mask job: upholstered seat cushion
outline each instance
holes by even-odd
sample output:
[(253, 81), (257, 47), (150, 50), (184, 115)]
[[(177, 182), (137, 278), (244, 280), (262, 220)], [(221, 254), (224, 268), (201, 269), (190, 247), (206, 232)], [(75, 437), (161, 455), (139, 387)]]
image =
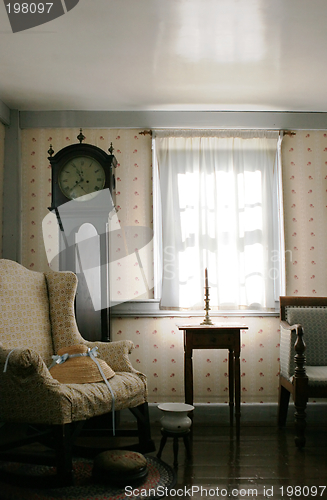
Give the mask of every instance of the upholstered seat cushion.
[[(104, 382), (85, 384), (62, 384), (53, 378), (40, 356), (35, 351), (28, 349), (15, 349), (9, 357), (7, 370), (2, 377), (2, 381), (6, 389), (1, 396), (0, 421), (52, 424), (62, 424), (81, 420), (106, 413), (112, 409), (112, 398), (109, 390)], [(146, 384), (144, 378), (136, 372), (117, 372), (110, 382), (115, 398), (115, 410), (139, 406), (146, 401)], [(0, 366), (4, 366), (7, 357), (10, 351), (0, 348)]]
[(327, 366), (306, 366), (305, 369), (309, 380), (308, 381), (309, 389), (312, 387), (323, 387), (327, 388)]

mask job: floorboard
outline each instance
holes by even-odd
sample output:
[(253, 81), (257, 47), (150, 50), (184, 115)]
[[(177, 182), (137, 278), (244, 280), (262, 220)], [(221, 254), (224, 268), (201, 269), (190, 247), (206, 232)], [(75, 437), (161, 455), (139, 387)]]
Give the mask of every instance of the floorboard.
[[(175, 488), (176, 492), (171, 497), (186, 499), (223, 498), (249, 498), (283, 500), (313, 498), (327, 498), (327, 404), (321, 405), (308, 405), (307, 415), (306, 446), (301, 451), (294, 444), (294, 424), (293, 420), (294, 410), (291, 404), (286, 426), (282, 429), (277, 428), (277, 405), (242, 405), (241, 427), (240, 440), (236, 440), (235, 429), (229, 427), (229, 410), (227, 405), (198, 405), (194, 411), (190, 446), (193, 458), (188, 459), (182, 438), (179, 442), (178, 465), (175, 469), (177, 480)], [(150, 409), (152, 436), (156, 445), (156, 454), (159, 448), (161, 437), (160, 412), (154, 404)], [(174, 459), (172, 439), (168, 438), (161, 457), (167, 464), (173, 466)], [(121, 412), (121, 426), (129, 425), (133, 422), (130, 412)], [(87, 446), (94, 446), (98, 442), (89, 438), (83, 443)], [(98, 445), (104, 446), (104, 440), (100, 437)], [(108, 449), (111, 444), (112, 438), (108, 438)]]
[[(180, 498), (190, 498), (187, 493), (192, 493), (192, 498), (196, 499), (212, 497), (217, 498), (272, 498), (277, 499), (316, 498), (327, 498), (327, 405), (321, 405), (314, 408), (308, 407), (308, 420), (306, 436), (307, 441), (304, 450), (297, 449), (294, 442), (293, 410), (291, 406), (286, 427), (281, 430), (276, 426), (276, 405), (264, 409), (257, 405), (251, 405), (242, 409), (240, 441), (236, 440), (234, 430), (229, 428), (228, 417), (228, 408), (217, 407), (201, 409), (196, 408), (194, 412), (191, 443), (192, 459), (188, 460), (182, 439), (179, 446), (176, 490), (185, 494)], [(168, 439), (161, 458), (166, 462), (173, 466), (173, 457), (172, 440)], [(158, 449), (161, 437), (159, 422), (154, 422), (152, 432)], [(326, 486), (325, 490), (318, 486)]]

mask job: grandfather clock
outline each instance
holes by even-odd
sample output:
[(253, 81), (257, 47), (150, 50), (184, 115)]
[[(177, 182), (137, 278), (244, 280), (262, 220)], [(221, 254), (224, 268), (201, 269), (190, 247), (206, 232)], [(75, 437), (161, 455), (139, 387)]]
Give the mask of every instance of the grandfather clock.
[(109, 239), (108, 222), (111, 215), (115, 213), (115, 168), (118, 162), (113, 154), (112, 142), (108, 150), (109, 154), (96, 146), (82, 142), (85, 138), (80, 128), (80, 133), (77, 137), (79, 142), (68, 146), (54, 154), (51, 144), (48, 152), (52, 173), (52, 194), (50, 211), (56, 214), (59, 227), (59, 270), (70, 270), (76, 273), (78, 277), (78, 285), (76, 297), (76, 317), (80, 332), (88, 340), (110, 341), (110, 292), (108, 271), (109, 267)]

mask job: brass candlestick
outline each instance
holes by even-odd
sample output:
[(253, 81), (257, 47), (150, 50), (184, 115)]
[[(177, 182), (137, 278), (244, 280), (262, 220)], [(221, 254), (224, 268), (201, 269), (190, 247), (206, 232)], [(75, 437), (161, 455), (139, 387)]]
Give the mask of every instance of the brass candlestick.
[(204, 321), (200, 324), (203, 325), (213, 325), (213, 324), (209, 316), (209, 311), (210, 309), (209, 304), (210, 302), (209, 297), (209, 293), (208, 278), (207, 267), (205, 270), (205, 307), (204, 309), (206, 313), (205, 316)]

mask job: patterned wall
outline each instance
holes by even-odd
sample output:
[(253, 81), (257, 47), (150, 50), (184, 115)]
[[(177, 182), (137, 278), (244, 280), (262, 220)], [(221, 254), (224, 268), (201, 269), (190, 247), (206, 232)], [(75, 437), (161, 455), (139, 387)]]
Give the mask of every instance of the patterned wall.
[[(287, 263), (287, 294), (326, 294), (327, 283), (323, 249), (326, 237), (323, 229), (326, 213), (327, 135), (323, 132), (297, 132), (296, 136), (285, 137), (283, 141), (283, 169)], [(176, 325), (184, 322), (198, 322), (196, 318), (183, 319), (174, 317), (154, 318), (115, 318), (113, 322), (113, 339), (130, 338), (136, 346), (132, 354), (133, 365), (148, 375), (149, 397), (150, 402), (183, 401), (183, 348), (182, 335)], [(41, 130), (24, 130), (22, 135), (23, 145), (23, 180), (25, 187), (23, 205), (23, 264), (32, 269), (42, 270), (47, 267), (47, 259), (43, 248), (42, 219), (47, 213), (50, 191), (50, 175), (46, 152), (51, 141), (55, 151), (75, 141), (78, 129)], [(152, 227), (151, 166), (151, 142), (149, 136), (141, 136), (137, 130), (97, 130), (83, 130), (89, 142), (105, 149), (113, 142), (120, 165), (117, 171), (117, 203), (120, 207), (119, 218), (126, 226), (135, 227), (135, 235), (139, 226)], [(238, 319), (250, 328), (243, 332), (241, 360), (242, 402), (277, 402), (279, 358), (279, 319), (275, 317), (248, 317)], [(202, 350), (194, 352), (194, 382), (195, 402), (227, 402), (227, 351)], [(133, 294), (138, 291), (139, 275), (136, 267), (135, 272), (128, 275), (128, 282)], [(47, 252), (52, 251), (56, 244), (53, 226), (48, 231)], [(215, 318), (215, 322), (234, 322), (235, 318)], [(148, 269), (152, 269), (152, 260), (149, 253)]]
[[(185, 318), (168, 317), (164, 318), (117, 318), (114, 322), (113, 327), (114, 339), (125, 338), (131, 339), (136, 347), (132, 354), (132, 363), (139, 369), (148, 375), (149, 401), (153, 402), (176, 401), (180, 402), (184, 401), (184, 393), (183, 370), (184, 362), (183, 339), (182, 334), (177, 327), (178, 324), (199, 322), (199, 318)], [(252, 317), (250, 318), (238, 318), (239, 322), (246, 324), (250, 329), (243, 331), (242, 338), (241, 367), (241, 386), (243, 402), (277, 402), (279, 341), (279, 319), (267, 317)], [(193, 354), (194, 389), (194, 402), (203, 403), (228, 402), (228, 379), (227, 350), (195, 350)], [(235, 318), (215, 318), (215, 322), (235, 322)]]
[(296, 135), (283, 137), (282, 147), (285, 226), (285, 237), (287, 269), (286, 277), (287, 289), (287, 294), (294, 295), (322, 296), (327, 295), (327, 268), (326, 264), (327, 222), (327, 135), (326, 131), (297, 131)]
[[(29, 268), (43, 272), (58, 252), (58, 234), (56, 217), (46, 209), (51, 203), (51, 172), (47, 152), (51, 143), (55, 153), (67, 145), (77, 143), (78, 129), (30, 129), (22, 131), (23, 209), (22, 264)], [(151, 170), (151, 139), (149, 135), (141, 135), (138, 130), (86, 129), (82, 131), (86, 137), (85, 142), (95, 145), (107, 151), (112, 141), (118, 163), (116, 170), (116, 202), (118, 210), (117, 217), (120, 227), (127, 228), (128, 236), (137, 244), (142, 228), (152, 229), (151, 193), (152, 189)], [(116, 299), (123, 300), (126, 296), (126, 283), (128, 283), (128, 298), (142, 297), (147, 298), (153, 297), (151, 290), (153, 286), (153, 270), (151, 249), (147, 248), (147, 259), (143, 254), (144, 271), (148, 288), (144, 288), (144, 280), (135, 255), (129, 261), (126, 270), (119, 260), (119, 256), (124, 255), (127, 238), (122, 237), (122, 231), (114, 231), (112, 239), (112, 253), (117, 256), (115, 282)]]
[(0, 258), (2, 255), (2, 222), (3, 200), (3, 183), (4, 163), (4, 147), (5, 131), (5, 127), (1, 122), (0, 125)]

